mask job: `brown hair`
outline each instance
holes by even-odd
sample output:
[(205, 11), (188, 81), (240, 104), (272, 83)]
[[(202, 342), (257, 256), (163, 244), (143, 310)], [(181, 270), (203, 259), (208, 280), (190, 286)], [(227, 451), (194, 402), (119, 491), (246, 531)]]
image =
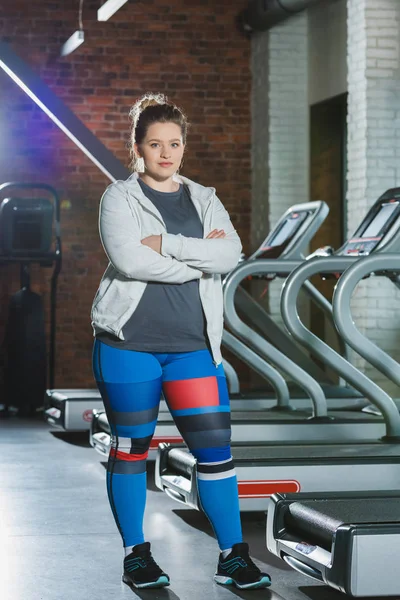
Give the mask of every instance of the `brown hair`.
[(139, 99), (135, 103), (130, 109), (129, 116), (132, 121), (129, 146), (131, 159), (130, 166), (134, 172), (139, 170), (139, 160), (134, 151), (134, 143), (138, 144), (142, 143), (147, 133), (149, 126), (155, 123), (175, 123), (180, 127), (183, 141), (186, 145), (187, 130), (189, 125), (186, 116), (180, 108), (168, 101), (166, 96), (162, 94), (146, 93)]

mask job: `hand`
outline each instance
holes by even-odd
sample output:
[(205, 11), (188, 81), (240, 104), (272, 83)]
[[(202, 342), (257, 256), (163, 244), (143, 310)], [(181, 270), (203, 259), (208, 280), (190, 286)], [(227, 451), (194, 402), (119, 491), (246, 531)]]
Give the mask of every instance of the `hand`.
[(209, 239), (224, 238), (226, 235), (224, 231), (225, 230), (221, 230), (215, 229), (209, 233), (206, 238), (207, 239)]
[(141, 243), (147, 246), (155, 251), (160, 254), (161, 254), (161, 239), (162, 241), (161, 235), (151, 235), (141, 240)]

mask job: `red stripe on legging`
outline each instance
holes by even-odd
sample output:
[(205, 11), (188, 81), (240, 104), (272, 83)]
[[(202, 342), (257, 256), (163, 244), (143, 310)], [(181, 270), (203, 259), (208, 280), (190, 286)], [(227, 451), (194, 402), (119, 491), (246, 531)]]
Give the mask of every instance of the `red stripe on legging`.
[(210, 406), (219, 406), (219, 398), (217, 378), (214, 376), (205, 377), (182, 380), (170, 381), (163, 382), (163, 391), (172, 410), (179, 410), (191, 408)]
[(182, 437), (176, 436), (154, 436), (150, 444), (150, 450), (152, 450), (157, 449), (159, 444), (163, 442), (166, 443), (182, 443), (183, 441)]
[(131, 454), (119, 451), (114, 451), (116, 450), (112, 449), (110, 451), (110, 456), (117, 459), (130, 462), (134, 461), (138, 461), (147, 459), (148, 453), (148, 451), (142, 454)]

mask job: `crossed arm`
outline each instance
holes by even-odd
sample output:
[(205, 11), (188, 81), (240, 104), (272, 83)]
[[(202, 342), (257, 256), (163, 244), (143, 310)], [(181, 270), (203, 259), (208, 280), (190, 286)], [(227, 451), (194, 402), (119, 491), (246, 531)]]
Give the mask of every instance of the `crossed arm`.
[[(147, 246), (162, 255), (161, 249), (162, 239), (162, 234), (158, 235), (152, 235), (142, 239), (141, 243)], [(207, 235), (205, 239), (210, 239), (225, 238), (226, 236), (224, 230), (215, 229)]]
[(214, 215), (214, 225), (218, 225), (220, 230), (211, 232), (206, 239), (190, 238), (184, 236), (165, 233), (141, 238), (139, 218), (131, 211), (124, 187), (118, 182), (108, 187), (101, 199), (99, 221), (100, 237), (107, 256), (114, 268), (127, 278), (168, 283), (181, 283), (201, 278), (203, 273), (226, 273), (236, 266), (240, 257), (241, 245), (240, 240), (230, 221), (228, 213), (218, 199)]

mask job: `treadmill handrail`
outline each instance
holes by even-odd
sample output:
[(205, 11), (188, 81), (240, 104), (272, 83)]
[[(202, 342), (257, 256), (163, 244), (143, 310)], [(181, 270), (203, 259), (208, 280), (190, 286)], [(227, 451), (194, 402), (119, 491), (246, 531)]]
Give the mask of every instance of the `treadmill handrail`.
[(356, 287), (363, 278), (372, 273), (381, 271), (400, 272), (400, 254), (388, 254), (373, 254), (356, 263), (347, 269), (340, 279), (333, 294), (333, 310), (336, 326), (340, 334), (353, 349), (397, 385), (400, 385), (400, 364), (359, 331), (352, 319), (351, 308), (351, 298)]
[(228, 388), (230, 394), (240, 394), (240, 384), (238, 376), (235, 369), (227, 359), (223, 358), (222, 361), (223, 367), (227, 382)]
[[(240, 340), (224, 329), (222, 337), (222, 342), (230, 351), (238, 356), (252, 367), (252, 369), (269, 382), (274, 388), (277, 398), (277, 405), (280, 407), (289, 407), (290, 395), (286, 381), (279, 372), (270, 365), (250, 348), (249, 348)], [(248, 360), (243, 359), (243, 351), (245, 350), (248, 356)]]
[[(310, 358), (308, 353), (294, 341), (286, 329), (279, 325), (261, 304), (249, 293), (244, 289), (242, 285), (239, 285), (235, 293), (235, 304), (239, 313), (243, 315), (247, 324), (257, 331), (277, 348), (317, 380), (331, 384), (333, 383), (322, 369)], [(333, 322), (332, 309), (329, 319)], [(319, 298), (317, 298), (317, 304), (320, 305)], [(331, 310), (329, 302), (323, 297), (328, 304)]]
[[(325, 297), (310, 281), (306, 281), (303, 286), (304, 291), (308, 294), (309, 298), (320, 308), (333, 326), (334, 329), (335, 327), (332, 304)], [(349, 360), (349, 356), (348, 349), (344, 339), (339, 335), (337, 337), (338, 346), (341, 354), (346, 360)]]
[(273, 273), (291, 273), (298, 265), (300, 261), (273, 259), (254, 259), (239, 266), (227, 276), (225, 283), (223, 295), (225, 320), (234, 335), (238, 337), (257, 350), (266, 360), (305, 390), (313, 403), (314, 415), (318, 417), (327, 417), (327, 402), (321, 386), (310, 375), (249, 327), (240, 319), (236, 311), (234, 298), (236, 290), (243, 279), (252, 274)]
[(281, 313), (286, 326), (296, 340), (315, 353), (327, 364), (340, 373), (344, 379), (350, 383), (370, 400), (381, 412), (385, 421), (387, 437), (400, 437), (400, 414), (392, 398), (368, 377), (362, 373), (316, 336), (301, 322), (297, 310), (297, 300), (301, 289), (305, 281), (312, 276), (324, 272), (336, 273), (343, 272), (354, 263), (354, 257), (317, 257), (297, 266), (286, 280), (282, 289), (281, 302)]

